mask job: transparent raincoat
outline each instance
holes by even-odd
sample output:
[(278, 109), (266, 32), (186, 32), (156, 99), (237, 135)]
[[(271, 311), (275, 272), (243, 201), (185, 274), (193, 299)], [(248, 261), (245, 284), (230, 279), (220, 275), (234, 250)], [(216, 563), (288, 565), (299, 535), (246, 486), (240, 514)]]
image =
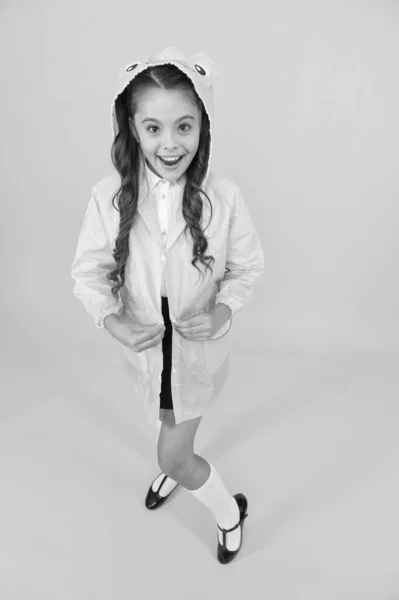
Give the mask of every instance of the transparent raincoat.
[[(202, 187), (212, 202), (212, 220), (208, 200), (203, 201), (202, 228), (208, 240), (207, 254), (216, 258), (212, 265), (213, 273), (198, 261), (203, 277), (191, 263), (193, 242), (181, 210), (182, 194), (165, 245), (162, 239), (156, 207), (150, 194), (144, 163), (140, 163), (140, 184), (137, 215), (129, 238), (129, 256), (125, 268), (125, 282), (116, 299), (111, 292), (112, 284), (105, 276), (116, 266), (112, 255), (119, 226), (119, 212), (112, 206), (112, 199), (121, 184), (117, 170), (93, 186), (84, 217), (72, 266), (71, 275), (75, 281), (74, 294), (82, 303), (98, 328), (104, 328), (104, 318), (111, 313), (119, 314), (126, 321), (146, 325), (162, 324), (161, 283), (164, 277), (172, 325), (177, 320), (184, 321), (200, 313), (209, 311), (220, 301), (231, 308), (231, 318), (212, 338), (205, 341), (186, 340), (174, 328), (172, 335), (172, 360), (171, 383), (174, 412), (176, 424), (201, 416), (218, 395), (228, 375), (231, 327), (235, 313), (252, 299), (254, 285), (264, 271), (264, 256), (262, 247), (241, 191), (233, 181), (211, 172), (212, 138), (211, 134), (211, 148), (206, 175)], [(148, 66), (172, 63), (189, 76), (208, 113), (212, 135), (213, 105), (213, 83), (218, 74), (210, 58), (204, 52), (188, 58), (170, 47), (153, 56), (127, 65), (121, 75), (111, 109), (112, 130), (115, 136), (118, 130), (114, 112), (114, 102), (132, 78)], [(149, 423), (160, 429), (160, 398), (163, 357), (162, 342), (140, 353), (120, 343), (125, 356), (125, 364), (137, 394), (146, 407)]]

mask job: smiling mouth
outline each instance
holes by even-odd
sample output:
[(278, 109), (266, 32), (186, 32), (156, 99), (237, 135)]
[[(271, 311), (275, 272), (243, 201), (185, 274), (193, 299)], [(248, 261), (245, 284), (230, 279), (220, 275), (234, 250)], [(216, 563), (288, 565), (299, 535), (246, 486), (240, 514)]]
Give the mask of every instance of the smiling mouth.
[(180, 162), (184, 155), (171, 157), (165, 158), (167, 157), (161, 157), (159, 154), (158, 157), (164, 165), (169, 166), (175, 166)]

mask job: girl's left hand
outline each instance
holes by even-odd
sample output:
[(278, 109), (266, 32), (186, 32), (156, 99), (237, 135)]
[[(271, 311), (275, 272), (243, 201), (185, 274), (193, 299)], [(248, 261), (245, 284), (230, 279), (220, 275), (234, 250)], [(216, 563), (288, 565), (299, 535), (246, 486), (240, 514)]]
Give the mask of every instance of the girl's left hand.
[(222, 326), (224, 322), (221, 322), (220, 314), (213, 310), (201, 313), (184, 321), (177, 321), (173, 328), (186, 339), (196, 341), (205, 341), (212, 337)]

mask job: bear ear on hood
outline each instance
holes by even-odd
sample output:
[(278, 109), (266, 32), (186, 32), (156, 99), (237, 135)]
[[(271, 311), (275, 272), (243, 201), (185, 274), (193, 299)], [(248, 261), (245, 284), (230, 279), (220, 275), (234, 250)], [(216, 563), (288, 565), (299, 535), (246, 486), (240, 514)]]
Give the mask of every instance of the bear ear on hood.
[(164, 63), (169, 60), (178, 66), (179, 64), (185, 68), (191, 70), (197, 78), (199, 74), (203, 79), (202, 83), (208, 87), (212, 87), (214, 81), (220, 78), (220, 73), (212, 59), (204, 52), (197, 53), (191, 56), (185, 55), (180, 52), (175, 48), (170, 46), (153, 55), (143, 58), (138, 57), (122, 69), (121, 68), (118, 80), (126, 79), (127, 75), (135, 76), (134, 70), (140, 71), (150, 65)]
[(220, 73), (217, 68), (215, 64), (209, 56), (206, 53), (202, 52), (196, 54), (191, 57), (192, 63), (197, 72), (201, 75), (213, 81), (220, 78)]

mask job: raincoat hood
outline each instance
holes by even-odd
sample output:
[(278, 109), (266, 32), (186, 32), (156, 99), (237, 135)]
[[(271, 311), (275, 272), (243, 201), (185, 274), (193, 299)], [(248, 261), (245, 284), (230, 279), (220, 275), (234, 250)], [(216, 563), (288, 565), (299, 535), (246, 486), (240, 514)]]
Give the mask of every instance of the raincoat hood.
[(210, 144), (208, 164), (203, 184), (207, 182), (210, 170), (212, 151), (212, 142), (213, 120), (214, 109), (213, 102), (213, 85), (215, 80), (219, 77), (219, 73), (215, 65), (211, 59), (207, 54), (202, 52), (191, 56), (187, 56), (181, 53), (173, 47), (167, 47), (158, 53), (142, 59), (135, 60), (124, 67), (118, 78), (118, 88), (113, 100), (111, 110), (111, 116), (113, 135), (116, 136), (119, 130), (115, 114), (115, 102), (118, 97), (135, 77), (150, 66), (158, 66), (164, 64), (173, 64), (189, 77), (203, 103), (209, 119), (210, 125)]

